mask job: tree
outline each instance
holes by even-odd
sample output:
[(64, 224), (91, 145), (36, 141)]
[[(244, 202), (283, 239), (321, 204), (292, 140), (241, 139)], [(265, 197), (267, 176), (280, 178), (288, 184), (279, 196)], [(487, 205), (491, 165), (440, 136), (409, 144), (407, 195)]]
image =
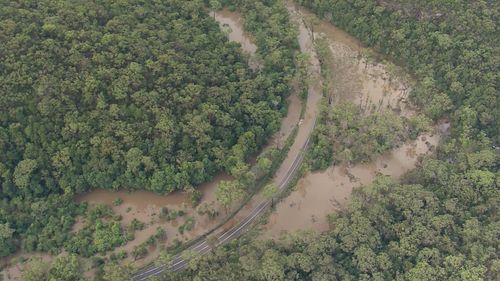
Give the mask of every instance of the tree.
[(283, 257), (276, 251), (271, 249), (266, 251), (263, 256), (260, 268), (260, 273), (264, 280), (284, 280), (284, 263)]
[(210, 6), (213, 11), (213, 15), (214, 19), (216, 15), (216, 11), (220, 9), (221, 9), (222, 6), (220, 1), (218, 0), (211, 0), (210, 1), (209, 0)]
[(41, 259), (35, 258), (27, 265), (27, 269), (25, 269), (22, 275), (24, 281), (41, 281), (48, 280), (49, 272), (49, 268), (48, 264), (42, 261)]
[(80, 266), (78, 259), (76, 255), (68, 255), (66, 256), (59, 256), (52, 262), (50, 270), (50, 280), (73, 281), (77, 281), (82, 280), (81, 276), (82, 274)]
[(221, 181), (217, 187), (216, 192), (216, 196), (217, 200), (226, 211), (227, 213), (232, 204), (239, 200), (243, 198), (245, 193), (242, 189), (240, 185), (237, 181)]
[(268, 173), (272, 165), (272, 161), (267, 157), (259, 157), (257, 161), (257, 168), (259, 172), (259, 174), (261, 174), (263, 175)]
[(274, 197), (279, 191), (278, 187), (274, 184), (272, 183), (268, 183), (263, 189), (263, 194), (265, 198), (270, 199)]
[(0, 257), (2, 257), (7, 256), (15, 251), (15, 246), (13, 242), (14, 242), (12, 238), (13, 238), (14, 229), (9, 228), (9, 223), (3, 223), (5, 224), (0, 224)]
[(312, 40), (314, 43), (315, 39), (314, 33), (315, 27), (315, 26), (319, 24), (320, 22), (320, 21), (316, 16), (312, 15), (308, 16), (305, 16), (304, 18), (304, 22), (306, 26), (310, 31)]
[(20, 188), (25, 189), (27, 188), (30, 182), (30, 179), (32, 174), (37, 167), (37, 163), (36, 160), (30, 159), (26, 159), (21, 161), (20, 161), (18, 165), (16, 167), (13, 175), (14, 179), (14, 183)]
[(118, 281), (129, 280), (131, 275), (133, 271), (133, 267), (129, 264), (125, 263), (126, 264), (108, 263), (104, 266), (104, 272), (103, 279), (106, 281)]

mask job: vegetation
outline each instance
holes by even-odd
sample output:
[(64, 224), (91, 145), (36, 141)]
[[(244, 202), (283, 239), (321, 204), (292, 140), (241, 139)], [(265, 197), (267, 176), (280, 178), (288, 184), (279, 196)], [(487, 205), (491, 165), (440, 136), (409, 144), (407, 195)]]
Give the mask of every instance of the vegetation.
[(142, 3), (139, 9), (132, 0), (118, 4), (47, 1), (3, 5), (0, 14), (3, 25), (1, 45), (3, 59), (1, 63), (2, 92), (0, 117), (2, 144), (2, 197), (42, 197), (52, 193), (85, 191), (94, 187), (144, 189), (160, 192), (168, 192), (207, 181), (219, 170), (230, 167), (237, 161), (243, 161), (275, 131), (279, 123), (279, 110), (288, 88), (282, 72), (266, 71), (252, 74), (236, 43), (228, 42), (216, 23), (204, 13), (200, 2), (167, 1), (160, 3)]
[(5, 256), (14, 252), (18, 246), (27, 252), (35, 251), (39, 251), (55, 253), (61, 248), (71, 235), (69, 233), (75, 221), (76, 216), (84, 213), (86, 208), (84, 205), (79, 206), (73, 202), (72, 196), (60, 196), (52, 195), (44, 199), (30, 201), (17, 198), (10, 201), (0, 200), (0, 222), (2, 222), (2, 238), (0, 241), (3, 245), (0, 252)]
[(472, 125), (475, 129), (483, 131), (495, 141), (499, 141), (498, 137), (500, 132), (498, 103), (498, 63), (498, 27), (494, 23), (498, 16), (499, 3), (494, 1), (420, 1), (416, 2), (401, 0), (380, 1), (370, 0), (357, 1), (335, 0), (303, 1), (299, 0), (297, 2), (313, 9), (315, 13), (330, 20), (335, 24), (358, 38), (369, 47), (375, 48), (399, 61), (403, 61), (410, 71), (417, 76), (419, 82), (412, 94), (416, 102), (424, 108), (432, 117), (437, 118), (458, 108), (469, 108), (473, 114)]
[(73, 235), (65, 242), (64, 247), (67, 252), (77, 254), (84, 257), (90, 257), (98, 253), (104, 253), (124, 244), (128, 241), (133, 240), (134, 236), (134, 232), (143, 228), (144, 224), (134, 219), (128, 227), (127, 231), (124, 231), (119, 217), (113, 216), (113, 212), (109, 206), (103, 205), (99, 205), (94, 208), (89, 208), (85, 215), (86, 224), (83, 228)]
[(82, 269), (80, 263), (75, 255), (69, 255), (65, 256), (60, 256), (50, 263), (46, 263), (39, 259), (36, 259), (31, 262), (30, 263), (27, 270), (23, 274), (23, 280), (26, 281), (54, 280), (71, 281), (76, 281), (85, 280), (82, 276)]
[[(54, 0), (35, 1), (19, 0), (0, 6), (0, 179), (0, 258), (19, 250), (58, 253), (63, 246), (68, 251), (49, 264), (36, 259), (23, 273), (24, 280), (83, 280), (79, 256), (94, 256), (126, 243), (131, 233), (143, 227), (139, 220), (124, 228), (108, 207), (74, 203), (73, 195), (96, 187), (146, 189), (164, 193), (183, 188), (191, 192), (192, 206), (199, 204), (199, 194), (191, 189), (223, 169), (236, 179), (219, 185), (216, 198), (227, 208), (246, 193), (258, 176), (273, 170), (278, 150), (259, 158), (255, 174), (243, 163), (276, 129), (292, 76), (306, 78), (306, 57), (296, 56), (296, 33), (281, 0), (162, 1), (85, 2)], [(452, 120), (451, 133), (431, 156), (423, 157), (419, 168), (405, 176), (401, 183), (380, 176), (373, 184), (355, 191), (345, 208), (329, 216), (330, 230), (322, 234), (302, 233), (275, 241), (252, 240), (253, 233), (218, 248), (211, 254), (191, 259), (186, 272), (169, 273), (168, 280), (497, 280), (500, 276), (500, 224), (497, 218), (500, 179), (498, 145), (500, 138), (498, 27), (499, 3), (494, 1), (394, 0), (297, 0), (317, 14), (359, 38), (365, 44), (404, 64), (418, 81), (410, 95), (431, 119), (447, 116)], [(409, 120), (396, 119), (389, 113), (375, 113), (368, 118), (350, 104), (322, 111), (320, 126), (313, 136), (314, 167), (326, 167), (334, 161), (361, 161), (397, 145), (406, 135), (414, 137), (427, 126), (424, 116)], [(254, 34), (263, 68), (253, 73), (236, 43), (229, 42), (202, 5), (217, 9), (225, 5), (239, 10), (245, 18), (245, 28)], [(132, 267), (115, 261), (127, 255), (122, 252), (101, 268), (96, 280), (129, 280)], [(131, 253), (135, 259), (143, 257), (151, 246), (167, 236), (161, 228)], [(159, 216), (167, 221), (183, 216), (184, 212), (164, 208)], [(77, 216), (85, 217), (86, 225), (75, 233), (70, 232)], [(214, 218), (217, 214), (210, 206), (200, 205), (197, 210)], [(195, 223), (189, 216), (178, 232), (189, 231)], [(267, 197), (275, 195), (277, 187), (269, 185), (264, 190)], [(306, 18), (306, 23), (314, 28), (315, 18)], [(95, 256), (95, 265), (103, 265), (103, 259)], [(194, 252), (186, 251), (186, 257), (193, 257)]]
[(429, 120), (424, 117), (418, 117), (407, 119), (399, 116), (391, 110), (378, 111), (371, 114), (364, 114), (360, 108), (352, 103), (348, 102), (341, 102), (332, 106), (325, 103), (322, 107), (318, 124), (312, 136), (312, 146), (309, 157), (312, 163), (312, 168), (317, 169), (325, 169), (333, 163), (338, 163), (342, 162), (355, 163), (367, 161), (381, 154), (386, 151), (396, 147), (411, 137), (416, 137), (421, 133), (429, 129)]

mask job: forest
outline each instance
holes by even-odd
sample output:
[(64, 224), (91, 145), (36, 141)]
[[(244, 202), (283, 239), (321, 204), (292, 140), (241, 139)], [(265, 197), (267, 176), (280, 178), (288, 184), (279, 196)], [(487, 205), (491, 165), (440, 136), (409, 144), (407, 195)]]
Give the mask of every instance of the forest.
[(249, 70), (237, 44), (228, 42), (216, 23), (204, 11), (201, 2), (169, 1), (165, 3), (143, 3), (138, 7), (132, 0), (115, 3), (99, 2), (88, 5), (65, 1), (18, 1), (2, 7), (1, 57), (2, 98), (1, 103), (2, 198), (13, 198), (19, 195), (28, 198), (44, 197), (53, 193), (79, 193), (96, 187), (109, 188), (145, 189), (165, 193), (207, 181), (218, 171), (232, 167), (236, 161), (243, 161), (276, 130), (283, 100), (287, 95), (286, 73), (280, 70), (287, 64), (286, 55), (276, 59), (276, 63), (257, 74)]

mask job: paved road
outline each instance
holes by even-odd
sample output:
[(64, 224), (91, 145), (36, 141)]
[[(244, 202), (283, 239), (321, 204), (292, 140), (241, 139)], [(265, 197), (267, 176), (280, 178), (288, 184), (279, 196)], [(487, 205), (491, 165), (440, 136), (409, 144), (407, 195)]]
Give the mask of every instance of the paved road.
[[(311, 64), (313, 72), (311, 74), (313, 78), (318, 78), (318, 84), (310, 83), (305, 115), (304, 120), (300, 125), (299, 130), (289, 153), (276, 174), (275, 180), (280, 182), (277, 185), (280, 191), (284, 190), (287, 187), (303, 160), (310, 141), (310, 136), (314, 127), (319, 111), (319, 102), (322, 96), (320, 88), (320, 69), (319, 62), (314, 52), (311, 37), (303, 22), (299, 20), (299, 34), (298, 38), (300, 46), (301, 52), (310, 54), (311, 58)], [(215, 243), (210, 244), (206, 238), (198, 242), (186, 250), (194, 252), (195, 256), (201, 256), (209, 252), (213, 248), (224, 244), (238, 237), (246, 231), (253, 222), (269, 208), (271, 204), (271, 200), (263, 200), (242, 220), (237, 224), (228, 230), (216, 235)], [(143, 269), (133, 274), (132, 281), (139, 281), (146, 280), (151, 277), (160, 275), (166, 271), (179, 271), (185, 268), (188, 263), (181, 254), (177, 254), (169, 264), (161, 265), (154, 265)], [(287, 6), (292, 14), (296, 15), (296, 13), (291, 5)]]
[[(214, 247), (216, 247), (228, 242), (238, 237), (247, 230), (250, 225), (271, 205), (271, 200), (264, 200), (254, 208), (250, 214), (238, 224), (225, 232), (217, 236), (217, 243), (210, 246), (206, 238), (187, 249), (194, 252), (199, 256), (206, 254)], [(169, 265), (159, 265), (146, 268), (136, 273), (132, 276), (132, 280), (137, 281), (145, 280), (151, 277), (159, 275), (166, 271), (178, 271), (183, 269), (188, 263), (180, 254), (177, 254)], [(308, 138), (304, 144), (302, 150), (289, 168), (285, 177), (279, 186), (280, 191), (284, 190), (287, 186), (303, 160), (310, 139)]]

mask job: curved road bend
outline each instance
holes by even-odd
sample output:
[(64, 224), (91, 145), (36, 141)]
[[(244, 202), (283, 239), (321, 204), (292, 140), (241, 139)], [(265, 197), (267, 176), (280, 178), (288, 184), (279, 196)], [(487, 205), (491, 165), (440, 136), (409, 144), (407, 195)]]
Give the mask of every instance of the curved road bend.
[[(304, 158), (305, 152), (309, 144), (310, 136), (314, 127), (319, 111), (319, 102), (322, 96), (321, 91), (320, 68), (319, 62), (314, 51), (312, 40), (310, 34), (301, 20), (297, 20), (299, 27), (299, 33), (298, 37), (301, 53), (309, 53), (311, 61), (311, 76), (313, 78), (308, 90), (308, 97), (304, 119), (301, 123), (296, 137), (286, 158), (277, 172), (273, 180), (278, 187), (280, 191), (286, 188)], [(236, 225), (215, 235), (217, 243), (210, 245), (206, 238), (193, 245), (186, 251), (193, 251), (196, 255), (201, 256), (207, 253), (213, 248), (226, 243), (240, 236), (271, 204), (271, 200), (264, 200), (257, 205)], [(179, 271), (186, 267), (188, 261), (184, 259), (181, 253), (174, 257), (170, 264), (166, 265), (154, 265), (143, 269), (133, 274), (132, 281), (141, 281), (146, 280), (151, 277), (160, 275), (166, 271)], [(293, 16), (297, 16), (296, 12), (293, 7), (289, 5), (288, 8)], [(247, 210), (243, 209), (239, 213), (247, 212)]]

